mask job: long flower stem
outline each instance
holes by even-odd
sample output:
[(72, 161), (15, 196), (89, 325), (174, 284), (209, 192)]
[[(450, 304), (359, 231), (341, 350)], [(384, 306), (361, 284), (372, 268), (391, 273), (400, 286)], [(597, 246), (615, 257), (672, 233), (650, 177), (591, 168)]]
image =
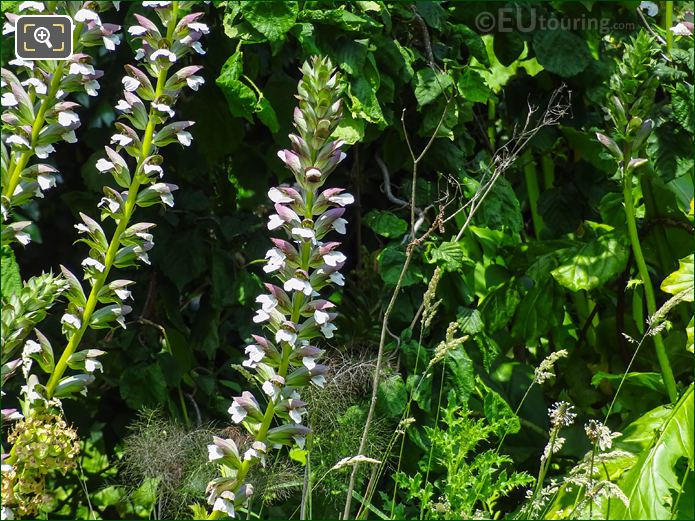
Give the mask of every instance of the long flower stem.
[(666, 36), (666, 46), (667, 54), (670, 55), (673, 43), (673, 34), (670, 30), (673, 24), (673, 1), (665, 1), (664, 22), (664, 28)]
[[(51, 398), (58, 383), (66, 370), (69, 358), (75, 351), (88, 327), (93, 313), (98, 302), (98, 296), (105, 283), (120, 246), (121, 237), (127, 226), (134, 211), (141, 182), (138, 174), (144, 161), (150, 155), (155, 128), (154, 108), (151, 106), (136, 169), (128, 193), (123, 214), (114, 233), (106, 253), (104, 264), (105, 268), (95, 280), (90, 293), (82, 315), (80, 328), (72, 335), (51, 376), (46, 387), (47, 398)], [(162, 69), (158, 74), (154, 97), (155, 100), (162, 95), (167, 77), (167, 69)], [(174, 2), (173, 14), (167, 29), (167, 38), (171, 38), (177, 22), (177, 2)]]
[[(653, 315), (656, 311), (656, 302), (653, 288), (641, 246), (636, 225), (634, 201), (632, 191), (632, 176), (626, 168), (623, 172), (625, 213), (630, 241), (640, 278), (643, 284), (649, 316)], [(656, 353), (663, 379), (669, 398), (673, 402), (677, 401), (678, 395), (675, 381), (660, 333), (655, 333), (653, 336)]]

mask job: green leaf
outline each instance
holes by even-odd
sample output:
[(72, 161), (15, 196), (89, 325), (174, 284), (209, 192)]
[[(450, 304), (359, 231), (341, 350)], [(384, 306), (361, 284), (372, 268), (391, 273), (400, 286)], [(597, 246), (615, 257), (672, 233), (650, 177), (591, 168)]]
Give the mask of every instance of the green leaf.
[(551, 256), (547, 255), (538, 259), (528, 270), (526, 276), (531, 279), (533, 285), (522, 298), (517, 308), (511, 332), (512, 336), (528, 345), (534, 345), (540, 336), (558, 324), (562, 315), (561, 311), (563, 306), (564, 296), (553, 279), (549, 274), (555, 263)]
[(601, 286), (625, 270), (629, 252), (623, 236), (613, 232), (609, 232), (577, 248), (561, 265), (550, 272), (558, 283), (574, 292), (582, 290), (591, 290)]
[(259, 120), (274, 134), (278, 132), (280, 127), (275, 111), (267, 98), (261, 96), (258, 100), (255, 111)]
[(507, 282), (492, 291), (485, 297), (480, 306), (482, 316), (488, 332), (492, 333), (507, 325), (513, 317), (519, 303), (520, 297), (517, 289), (511, 283)]
[(1, 258), (1, 268), (0, 272), (1, 280), (0, 285), (2, 297), (7, 298), (21, 289), (22, 283), (18, 265), (15, 258), (14, 253), (10, 246), (6, 245), (2, 247)]
[(506, 67), (508, 67), (518, 59), (519, 59), (525, 48), (524, 41), (517, 32), (507, 31), (508, 32), (501, 31), (495, 33), (493, 39), (493, 49), (496, 57), (500, 63)]
[(407, 222), (391, 212), (379, 210), (372, 210), (364, 216), (364, 221), (366, 225), (376, 233), (387, 238), (401, 238), (408, 228)]
[(692, 135), (695, 131), (695, 122), (693, 86), (682, 83), (678, 83), (672, 95), (673, 114), (675, 119), (684, 129)]
[(378, 409), (382, 415), (391, 418), (399, 418), (405, 409), (408, 396), (405, 384), (399, 374), (394, 374), (380, 382), (377, 393), (378, 402), (377, 400)]
[(538, 61), (545, 69), (562, 77), (569, 77), (577, 75), (587, 67), (592, 59), (586, 40), (578, 35), (563, 29), (556, 30), (538, 31), (534, 33), (533, 45)]
[(301, 449), (298, 447), (292, 447), (289, 452), (290, 459), (296, 461), (302, 465), (302, 466), (306, 465), (306, 459), (308, 452), (307, 450)]
[(350, 83), (348, 90), (348, 96), (351, 102), (350, 110), (354, 118), (360, 118), (379, 125), (385, 125), (385, 121), (382, 110), (376, 95), (375, 89), (369, 81), (364, 76), (359, 76)]
[(215, 81), (217, 85), (223, 93), (227, 102), (230, 113), (235, 116), (246, 118), (249, 122), (253, 122), (252, 116), (257, 110), (257, 100), (255, 92), (248, 86), (243, 83), (238, 79), (241, 75), (243, 71), (243, 57), (242, 52), (238, 51), (231, 55), (227, 60), (223, 66), (220, 74)]
[[(380, 253), (377, 258), (379, 274), (386, 284), (393, 285), (397, 283), (399, 277), (406, 258), (405, 252), (401, 249), (395, 246), (386, 246)], [(413, 285), (422, 280), (422, 274), (419, 269), (411, 264), (404, 276), (402, 283), (402, 287)]]
[(364, 138), (364, 119), (353, 119), (349, 114), (345, 114), (339, 123), (332, 135), (332, 139), (341, 139), (350, 145), (354, 144), (360, 141)]
[(427, 262), (439, 265), (448, 271), (456, 271), (462, 268), (464, 265), (473, 266), (474, 262), (466, 254), (465, 246), (463, 241), (453, 241), (449, 242), (444, 242), (437, 246), (427, 251)]
[(430, 68), (419, 69), (415, 74), (414, 87), (415, 95), (419, 108), (433, 101), (452, 84), (452, 78), (447, 74), (442, 72), (436, 73)]
[(470, 68), (466, 68), (457, 81), (457, 88), (459, 92), (467, 101), (474, 102), (487, 103), (488, 99), (491, 97), (492, 93), (482, 77), (476, 70)]
[(298, 6), (297, 2), (291, 1), (257, 1), (251, 2), (245, 1), (241, 3), (241, 11), (245, 20), (256, 30), (267, 37), (273, 49), (274, 53), (279, 49), (279, 45), (284, 39), (286, 34), (294, 25), (296, 21), (298, 12)]
[(679, 268), (664, 279), (660, 287), (662, 291), (674, 295), (680, 293), (685, 290), (690, 290), (685, 300), (693, 303), (693, 288), (695, 283), (694, 270), (694, 259), (695, 255), (693, 254), (679, 260)]
[(473, 364), (470, 358), (462, 346), (458, 348), (450, 351), (446, 355), (444, 362), (446, 369), (445, 373), (448, 387), (456, 390), (457, 395), (461, 398), (464, 403), (467, 402), (469, 396), (473, 393), (475, 385), (475, 380)]
[[(691, 384), (660, 425), (652, 431), (650, 441), (646, 447), (638, 453), (639, 457), (628, 473), (620, 480), (619, 485), (629, 499), (629, 504), (626, 508), (622, 503), (616, 501), (610, 516), (615, 519), (672, 519), (672, 500), (681, 488), (682, 474), (686, 468), (678, 465), (680, 459), (684, 458), (691, 470), (695, 465), (695, 459), (693, 451), (694, 438), (693, 385)], [(682, 499), (688, 501), (687, 493)]]
[(158, 407), (167, 400), (166, 381), (159, 364), (152, 364), (147, 366), (134, 366), (126, 369), (121, 375), (119, 383), (120, 395), (132, 409), (138, 410), (144, 407)]

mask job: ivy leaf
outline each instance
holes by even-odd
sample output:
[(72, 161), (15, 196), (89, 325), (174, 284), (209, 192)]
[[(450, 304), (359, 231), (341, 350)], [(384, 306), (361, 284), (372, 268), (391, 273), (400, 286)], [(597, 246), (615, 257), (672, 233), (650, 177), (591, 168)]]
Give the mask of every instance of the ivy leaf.
[(273, 50), (273, 54), (279, 50), (281, 44), (284, 39), (286, 34), (294, 25), (296, 21), (298, 12), (298, 3), (293, 1), (285, 1), (281, 2), (271, 1), (258, 1), (256, 2), (241, 2), (241, 11), (245, 20), (255, 29), (262, 34), (267, 37)]
[(645, 437), (651, 434), (650, 440), (645, 448), (638, 453), (639, 457), (628, 473), (620, 480), (619, 485), (629, 499), (629, 504), (626, 508), (620, 501), (613, 502), (615, 510), (611, 509), (611, 517), (615, 519), (669, 519), (673, 517), (673, 494), (681, 490), (682, 474), (686, 468), (677, 464), (683, 457), (687, 462), (687, 466), (692, 469), (695, 464), (693, 448), (694, 440), (693, 387), (692, 383), (660, 425), (650, 433), (645, 433)]
[(22, 286), (22, 283), (18, 265), (15, 258), (13, 251), (10, 246), (3, 246), (1, 256), (1, 268), (0, 272), (1, 278), (1, 293), (3, 298), (6, 298), (20, 290)]
[(407, 222), (391, 212), (379, 210), (373, 210), (364, 216), (364, 223), (376, 233), (387, 238), (395, 238), (402, 237), (407, 230), (408, 226)]
[(691, 290), (684, 299), (693, 303), (693, 288), (695, 283), (694, 270), (694, 259), (695, 255), (693, 254), (679, 260), (679, 269), (667, 276), (661, 284), (661, 288), (664, 292), (675, 295), (685, 290)]
[(431, 68), (419, 69), (415, 74), (415, 79), (414, 92), (419, 108), (433, 101), (452, 84), (452, 79), (448, 74), (441, 72), (436, 74)]
[(558, 30), (538, 31), (534, 34), (533, 46), (538, 61), (545, 69), (562, 77), (569, 77), (577, 75), (588, 66), (592, 58), (586, 40), (575, 34), (563, 29)]
[(574, 292), (582, 290), (591, 290), (601, 286), (626, 269), (628, 250), (624, 236), (613, 232), (609, 232), (579, 247), (559, 266), (550, 272), (556, 281), (563, 286)]

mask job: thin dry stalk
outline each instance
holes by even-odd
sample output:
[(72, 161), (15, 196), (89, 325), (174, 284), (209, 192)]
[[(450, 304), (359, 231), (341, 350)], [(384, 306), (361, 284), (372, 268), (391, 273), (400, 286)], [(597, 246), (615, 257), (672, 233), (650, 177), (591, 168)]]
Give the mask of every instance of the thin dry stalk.
[[(454, 199), (440, 205), (439, 211), (432, 224), (420, 237), (416, 237), (416, 183), (419, 164), (431, 147), (444, 120), (453, 97), (448, 100), (439, 122), (432, 135), (420, 153), (416, 155), (411, 144), (404, 120), (405, 110), (401, 119), (403, 125), (405, 140), (412, 158), (412, 189), (410, 206), (411, 240), (406, 249), (406, 257), (382, 320), (382, 326), (375, 370), (373, 378), (370, 405), (357, 456), (363, 456), (376, 404), (385, 343), (389, 320), (416, 247), (420, 245), (432, 234), (438, 230), (442, 231), (444, 224), (468, 208), (468, 214), (455, 239), (459, 241), (475, 214), (499, 177), (511, 167), (530, 140), (544, 127), (556, 125), (570, 110), (570, 93), (564, 85), (552, 93), (547, 106), (539, 120), (534, 122), (534, 115), (539, 109), (529, 104), (527, 117), (521, 129), (515, 127), (512, 138), (494, 154), (490, 167), (483, 175), (479, 189), (469, 201), (449, 216), (445, 217), (446, 209)], [(353, 492), (359, 467), (359, 462), (353, 466), (348, 487), (346, 501), (342, 517), (343, 521), (349, 518)]]

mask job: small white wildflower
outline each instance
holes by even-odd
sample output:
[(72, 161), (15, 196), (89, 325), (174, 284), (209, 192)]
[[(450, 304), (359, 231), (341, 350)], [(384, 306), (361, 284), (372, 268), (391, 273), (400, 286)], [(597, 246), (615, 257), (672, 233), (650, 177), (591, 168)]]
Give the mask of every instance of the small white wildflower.
[(585, 431), (587, 436), (591, 442), (597, 444), (600, 450), (603, 451), (611, 449), (613, 440), (622, 434), (618, 432), (613, 432), (601, 422), (591, 419), (585, 425)]
[(561, 450), (564, 445), (565, 441), (567, 440), (563, 437), (556, 436), (554, 442), (551, 448), (551, 443), (550, 442), (545, 446), (543, 455), (543, 459), (546, 460), (550, 457), (551, 453), (551, 449), (552, 447), (552, 454), (556, 454)]
[(674, 26), (670, 28), (670, 30), (674, 35), (679, 36), (690, 36), (693, 34), (690, 28), (683, 23), (679, 23)]
[(96, 269), (100, 273), (104, 271), (105, 269), (105, 265), (99, 261), (90, 257), (86, 257), (82, 262), (81, 265), (84, 267), (91, 267)]
[(569, 427), (573, 422), (577, 415), (574, 411), (574, 406), (564, 401), (556, 402), (552, 406), (548, 411), (552, 426), (554, 427)]
[(179, 142), (184, 146), (190, 146), (192, 142), (192, 136), (189, 132), (185, 131), (180, 131), (176, 133), (176, 137)]
[(101, 21), (100, 18), (96, 12), (88, 9), (81, 9), (75, 14), (74, 19), (77, 22), (87, 22), (91, 21), (96, 23), (97, 25), (101, 25)]
[(338, 218), (333, 221), (332, 226), (335, 231), (340, 234), (346, 234), (346, 228), (347, 220), (346, 220), (342, 218)]
[(231, 406), (228, 408), (228, 412), (231, 416), (233, 422), (237, 424), (241, 423), (247, 415), (246, 409), (244, 408), (235, 401), (233, 401)]
[(65, 313), (61, 318), (61, 323), (68, 325), (78, 330), (81, 326), (81, 320), (76, 315)]
[(336, 251), (332, 251), (323, 256), (324, 261), (328, 266), (335, 267), (342, 263), (346, 261), (346, 256), (342, 252)]
[(326, 323), (322, 325), (321, 326), (321, 331), (327, 340), (328, 339), (333, 338), (333, 331), (337, 330), (337, 328), (334, 324), (330, 323)]

